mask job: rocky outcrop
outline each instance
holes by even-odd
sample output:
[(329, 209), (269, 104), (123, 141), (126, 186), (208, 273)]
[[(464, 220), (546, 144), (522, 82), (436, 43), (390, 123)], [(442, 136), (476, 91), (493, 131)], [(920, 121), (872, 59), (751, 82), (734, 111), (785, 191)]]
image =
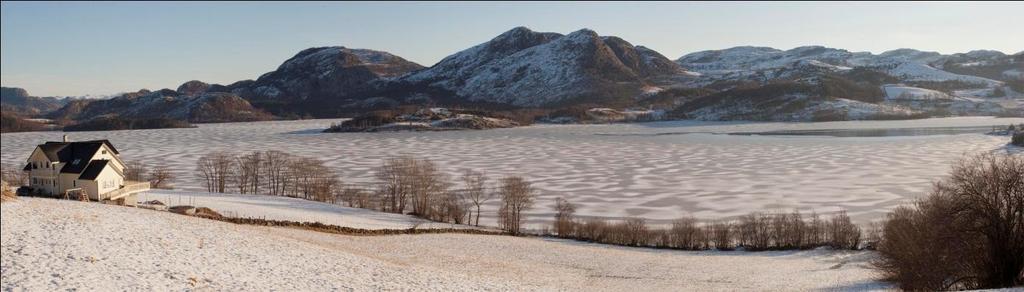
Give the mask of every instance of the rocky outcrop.
[(184, 83), (177, 88), (176, 92), (177, 92), (183, 95), (187, 95), (192, 96), (200, 94), (205, 92), (211, 88), (211, 85), (201, 81), (197, 80), (193, 80)]

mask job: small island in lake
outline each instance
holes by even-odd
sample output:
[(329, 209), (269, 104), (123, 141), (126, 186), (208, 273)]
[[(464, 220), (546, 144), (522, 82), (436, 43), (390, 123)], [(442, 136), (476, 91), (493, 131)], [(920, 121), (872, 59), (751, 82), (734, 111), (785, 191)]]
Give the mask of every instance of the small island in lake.
[(333, 124), (323, 132), (370, 132), (393, 131), (438, 131), (461, 130), (476, 130), (517, 127), (521, 124), (505, 117), (490, 116), (483, 112), (464, 110), (452, 110), (445, 108), (424, 108), (411, 113), (397, 114), (391, 111), (378, 111), (356, 117), (338, 124)]

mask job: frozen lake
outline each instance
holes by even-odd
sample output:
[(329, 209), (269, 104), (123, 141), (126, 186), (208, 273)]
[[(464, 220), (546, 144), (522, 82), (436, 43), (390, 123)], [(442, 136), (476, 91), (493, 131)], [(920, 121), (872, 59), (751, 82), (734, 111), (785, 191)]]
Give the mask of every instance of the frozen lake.
[[(430, 159), (455, 177), (465, 169), (482, 170), (494, 179), (504, 175), (523, 175), (542, 192), (529, 220), (534, 223), (550, 221), (555, 197), (562, 196), (579, 205), (578, 215), (610, 217), (640, 216), (659, 223), (686, 215), (707, 219), (741, 215), (756, 210), (789, 211), (795, 208), (823, 213), (846, 209), (859, 223), (881, 218), (888, 210), (927, 192), (932, 182), (946, 174), (952, 162), (965, 154), (984, 152), (1021, 152), (1006, 146), (1008, 138), (979, 134), (989, 126), (1024, 122), (1021, 118), (967, 117), (901, 121), (858, 121), (810, 123), (738, 123), (682, 121), (633, 124), (587, 125), (548, 125), (480, 131), (375, 133), (318, 133), (336, 120), (279, 121), (251, 123), (205, 124), (197, 128), (69, 133), (72, 140), (111, 139), (125, 160), (141, 160), (150, 165), (167, 164), (178, 176), (175, 185), (180, 190), (202, 190), (193, 173), (198, 156), (217, 150), (241, 153), (259, 150), (277, 150), (325, 159), (346, 183), (365, 184), (373, 182), (373, 170), (386, 157), (406, 154)], [(2, 134), (2, 163), (20, 168), (36, 144), (61, 140), (61, 131)], [(496, 199), (483, 216), (493, 221)]]

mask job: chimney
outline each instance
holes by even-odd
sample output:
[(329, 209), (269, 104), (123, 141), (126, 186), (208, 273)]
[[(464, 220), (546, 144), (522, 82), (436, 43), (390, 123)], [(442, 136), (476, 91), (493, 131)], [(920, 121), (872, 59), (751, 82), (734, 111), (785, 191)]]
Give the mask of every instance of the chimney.
[(63, 136), (63, 142), (67, 143), (68, 142), (69, 142), (68, 136), (69, 135), (65, 134)]

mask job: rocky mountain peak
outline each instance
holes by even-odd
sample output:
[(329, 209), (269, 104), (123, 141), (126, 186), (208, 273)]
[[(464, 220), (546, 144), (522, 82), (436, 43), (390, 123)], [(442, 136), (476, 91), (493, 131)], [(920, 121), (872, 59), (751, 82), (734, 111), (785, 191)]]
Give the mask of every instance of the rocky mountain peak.
[(201, 81), (197, 80), (192, 80), (182, 84), (178, 87), (176, 91), (181, 94), (188, 95), (196, 95), (207, 91), (211, 86), (211, 85)]

